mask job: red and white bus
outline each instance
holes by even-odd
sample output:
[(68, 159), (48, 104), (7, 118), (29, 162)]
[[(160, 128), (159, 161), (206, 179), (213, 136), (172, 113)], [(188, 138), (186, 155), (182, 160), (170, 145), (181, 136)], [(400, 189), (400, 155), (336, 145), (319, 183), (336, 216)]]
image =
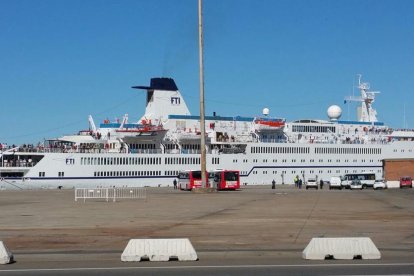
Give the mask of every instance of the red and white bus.
[[(178, 188), (181, 190), (191, 190), (194, 188), (201, 188), (202, 186), (202, 179), (201, 177), (202, 175), (200, 170), (187, 170), (185, 171), (181, 171), (178, 176)], [(213, 174), (207, 172), (207, 180), (206, 187), (210, 187), (210, 182), (214, 181), (213, 180)]]
[(218, 191), (219, 190), (236, 190), (240, 188), (240, 172), (236, 170), (215, 170), (213, 173), (213, 187), (216, 187)]

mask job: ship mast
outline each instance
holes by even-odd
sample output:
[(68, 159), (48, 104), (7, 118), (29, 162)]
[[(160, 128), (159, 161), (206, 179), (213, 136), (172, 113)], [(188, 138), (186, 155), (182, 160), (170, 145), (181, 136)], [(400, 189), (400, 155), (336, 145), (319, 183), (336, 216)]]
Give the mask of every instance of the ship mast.
[(199, 28), (199, 67), (200, 89), (200, 117), (201, 139), (200, 144), (201, 150), (201, 164), (202, 186), (204, 188), (206, 188), (207, 179), (206, 178), (206, 156), (205, 133), (205, 122), (204, 99), (204, 82), (203, 59), (203, 39), (202, 16), (202, 0), (199, 0), (198, 3)]
[(378, 121), (376, 116), (377, 114), (376, 110), (372, 108), (372, 105), (375, 100), (375, 94), (381, 93), (378, 91), (369, 91), (370, 87), (369, 83), (365, 82), (361, 82), (361, 75), (358, 75), (358, 87), (360, 90), (361, 96), (350, 96), (345, 98), (345, 103), (353, 101), (354, 102), (361, 102), (361, 106), (359, 107), (358, 114), (358, 121), (363, 122), (376, 122)]

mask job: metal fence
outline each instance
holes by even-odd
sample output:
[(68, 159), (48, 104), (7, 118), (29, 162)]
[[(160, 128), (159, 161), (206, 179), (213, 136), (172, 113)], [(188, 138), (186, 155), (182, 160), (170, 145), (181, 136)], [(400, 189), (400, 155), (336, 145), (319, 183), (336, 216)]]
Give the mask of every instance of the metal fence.
[(75, 202), (79, 199), (83, 199), (85, 203), (86, 199), (105, 199), (108, 203), (109, 199), (115, 202), (118, 199), (146, 199), (146, 188), (142, 187), (132, 187), (128, 188), (124, 187), (117, 188), (75, 188)]

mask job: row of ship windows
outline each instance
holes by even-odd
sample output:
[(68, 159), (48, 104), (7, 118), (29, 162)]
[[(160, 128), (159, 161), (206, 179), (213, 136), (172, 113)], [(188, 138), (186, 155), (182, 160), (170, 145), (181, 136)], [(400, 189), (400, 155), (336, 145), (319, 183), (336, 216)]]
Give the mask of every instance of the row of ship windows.
[(292, 128), (292, 132), (313, 132), (324, 133), (328, 132), (335, 133), (335, 127), (317, 126), (309, 126), (297, 125), (293, 125)]
[[(81, 157), (81, 165), (152, 165), (161, 164), (161, 158), (143, 158), (125, 157), (121, 158), (117, 157), (110, 158), (90, 157)], [(165, 158), (165, 164), (169, 165), (170, 164), (201, 164), (200, 158), (179, 157), (181, 158)], [(313, 163), (316, 161), (313, 159), (307, 160), (301, 158), (300, 163)], [(220, 164), (220, 159), (215, 157), (216, 158), (212, 158), (212, 164)], [(340, 159), (333, 160), (328, 158), (327, 163), (337, 162), (341, 162)], [(257, 163), (260, 161), (257, 159), (252, 159), (253, 163)], [(294, 163), (300, 162), (295, 159), (292, 159), (291, 162)], [(242, 162), (244, 163), (248, 163), (248, 159), (243, 159)], [(264, 163), (268, 163), (268, 159), (263, 159), (262, 162)], [(284, 163), (288, 162), (287, 158), (280, 161)], [(273, 159), (272, 162), (277, 164), (278, 160), (277, 159)], [(238, 159), (233, 159), (233, 163), (238, 163)], [(318, 162), (323, 163), (324, 161), (323, 159), (319, 159)], [(353, 158), (352, 162), (356, 163), (358, 160)], [(348, 159), (342, 161), (345, 162), (346, 163), (350, 162)], [(369, 162), (374, 162), (374, 160), (370, 158)], [(366, 161), (364, 158), (361, 162), (365, 163)], [(378, 162), (382, 162), (379, 159)]]
[(161, 164), (161, 159), (160, 157), (154, 158), (146, 158), (126, 157), (81, 157), (81, 165), (148, 165)]
[(168, 176), (178, 176), (179, 172), (180, 171), (165, 171), (165, 175)]
[(251, 153), (286, 153), (290, 154), (294, 153), (309, 154), (310, 152), (310, 148), (308, 147), (252, 147), (251, 149)]
[(159, 176), (161, 175), (161, 171), (97, 171), (99, 172), (94, 172), (94, 176), (97, 177), (110, 177), (115, 176), (113, 177), (120, 176)]
[(156, 145), (154, 144), (129, 144), (130, 149), (156, 149)]
[[(111, 157), (107, 158), (99, 157), (81, 157), (81, 165), (152, 165), (161, 164), (161, 157), (153, 158), (118, 157)], [(165, 158), (165, 164), (169, 165), (170, 164), (201, 164), (200, 158), (191, 157), (185, 157), (173, 158), (167, 157), (169, 158)], [(296, 162), (305, 163), (307, 162), (312, 163), (316, 162), (313, 158), (308, 161), (306, 159), (302, 159), (298, 161), (294, 159), (289, 160), (293, 163), (298, 163)], [(220, 164), (220, 159), (215, 156), (212, 160), (212, 164)], [(331, 159), (327, 159), (327, 163), (337, 162), (341, 162), (340, 159), (333, 160)], [(257, 159), (252, 159), (253, 163), (257, 163), (260, 161)], [(248, 159), (243, 159), (242, 162), (244, 163), (248, 163)], [(264, 163), (268, 163), (268, 159), (263, 159), (262, 162)], [(284, 163), (288, 162), (287, 158), (280, 161)], [(278, 160), (277, 159), (273, 159), (272, 162), (277, 164)], [(238, 159), (233, 159), (233, 163), (238, 163)], [(319, 159), (318, 162), (323, 163), (324, 161), (323, 159)], [(74, 161), (69, 163), (67, 159), (66, 162), (68, 164), (74, 164)], [(358, 162), (358, 159), (353, 159), (352, 162)], [(350, 162), (348, 159), (342, 161), (345, 162), (346, 163)], [(371, 158), (368, 162), (375, 162)], [(366, 161), (364, 158), (361, 162), (365, 163)], [(379, 159), (378, 162), (382, 162)]]
[(201, 164), (200, 158), (193, 158), (185, 157), (173, 158), (167, 157), (169, 158), (165, 158), (165, 164)]
[[(315, 148), (315, 154), (381, 154), (381, 148)], [(251, 153), (271, 153), (292, 154), (310, 154), (310, 147), (251, 147)]]
[[(398, 150), (396, 149), (394, 149), (393, 152), (398, 152)], [(403, 152), (402, 153), (406, 151), (403, 149), (399, 151)], [(411, 148), (410, 150), (409, 148), (408, 152), (412, 152)]]
[[(122, 157), (110, 157), (106, 158), (102, 157), (81, 157), (81, 165), (152, 165), (161, 164), (161, 157), (154, 158), (150, 158)], [(165, 164), (201, 164), (200, 158), (190, 157), (185, 157), (173, 158), (167, 157), (169, 158), (165, 158)], [(219, 158), (212, 158), (212, 164), (219, 164)], [(74, 159), (73, 162), (69, 162), (66, 159), (66, 164), (74, 164)]]
[[(316, 171), (312, 170), (306, 171), (302, 170), (300, 171), (293, 170), (289, 171), (283, 171), (278, 174), (284, 175), (289, 173), (293, 175), (296, 174), (300, 174), (302, 175), (306, 173), (312, 175), (316, 173), (321, 174), (325, 173), (330, 174), (334, 173), (338, 175), (350, 173), (369, 172), (374, 172), (374, 170), (367, 171), (365, 170), (359, 170), (361, 171), (355, 170), (326, 170), (328, 171), (320, 170)], [(268, 170), (263, 170), (261, 173), (265, 175), (270, 174)], [(241, 175), (247, 175), (249, 171), (240, 171)], [(260, 171), (256, 170), (251, 173), (254, 175), (258, 175)], [(279, 171), (273, 171), (270, 173), (277, 175)], [(378, 170), (377, 169), (377, 173), (382, 173), (382, 169)]]
[[(309, 163), (313, 163), (316, 161), (313, 159), (311, 159), (307, 161), (306, 159), (302, 159), (301, 158), (300, 163), (304, 163), (309, 162)], [(340, 163), (341, 161), (342, 160), (338, 159), (335, 160), (329, 159), (328, 158), (327, 163), (337, 162), (335, 163)], [(257, 163), (260, 161), (257, 159), (252, 159), (253, 163)], [(281, 162), (284, 163), (288, 162), (288, 160), (286, 159), (282, 159)], [(297, 160), (295, 159), (291, 159), (293, 160), (289, 160), (293, 163), (297, 163)], [(268, 161), (267, 159), (263, 159), (262, 162), (264, 163), (268, 163)], [(243, 159), (243, 163), (248, 163), (248, 159)], [(273, 163), (277, 163), (278, 161), (277, 159), (273, 159), (272, 161)], [(323, 163), (324, 161), (323, 159), (319, 159), (318, 161), (319, 163)], [(347, 159), (342, 161), (346, 163), (350, 162), (350, 160)], [(238, 163), (238, 161), (237, 159), (233, 159), (233, 163)], [(359, 161), (357, 159), (353, 159), (352, 162), (353, 162), (355, 163)], [(375, 161), (372, 159), (371, 158), (368, 162), (373, 163)], [(367, 162), (365, 159), (361, 160), (359, 160), (363, 163)], [(377, 162), (381, 162), (380, 158)]]
[[(99, 172), (94, 172), (94, 177), (109, 176), (107, 177), (116, 176), (159, 176), (161, 175), (161, 171), (97, 171)], [(178, 171), (165, 171), (165, 175), (178, 175)], [(45, 172), (39, 172), (39, 177), (44, 177), (46, 176)], [(58, 172), (58, 177), (64, 177), (64, 172)]]
[(318, 154), (381, 154), (381, 148), (315, 148), (315, 153)]

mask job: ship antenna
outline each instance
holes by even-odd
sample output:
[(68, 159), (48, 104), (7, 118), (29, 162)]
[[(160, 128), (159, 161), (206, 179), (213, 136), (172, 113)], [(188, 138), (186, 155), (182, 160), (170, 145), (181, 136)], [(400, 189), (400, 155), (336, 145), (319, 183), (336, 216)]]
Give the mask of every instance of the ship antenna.
[(407, 129), (406, 120), (406, 104), (404, 101), (403, 116), (403, 128), (406, 129)]

